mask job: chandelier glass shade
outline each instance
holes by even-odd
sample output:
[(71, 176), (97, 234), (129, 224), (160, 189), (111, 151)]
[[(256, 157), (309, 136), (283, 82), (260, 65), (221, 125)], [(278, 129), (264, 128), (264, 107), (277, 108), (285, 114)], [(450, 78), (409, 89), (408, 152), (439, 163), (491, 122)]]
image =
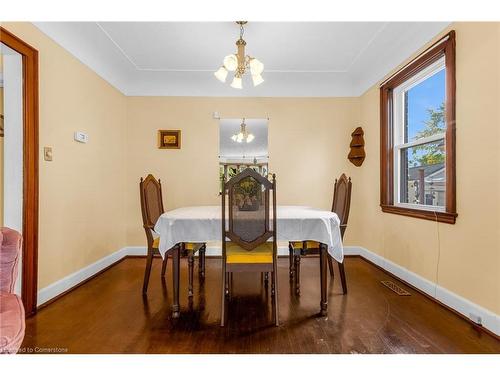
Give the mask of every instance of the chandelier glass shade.
[(243, 27), (246, 21), (237, 21), (236, 23), (240, 25), (240, 38), (236, 41), (237, 53), (228, 55), (223, 59), (223, 64), (214, 74), (216, 78), (222, 82), (226, 82), (229, 72), (234, 72), (234, 76), (230, 86), (237, 89), (243, 89), (242, 78), (244, 74), (250, 72), (254, 86), (260, 85), (264, 80), (261, 74), (264, 72), (264, 64), (256, 58), (246, 55), (245, 54), (245, 49), (246, 43), (243, 39), (244, 27)]
[(241, 124), (240, 127), (240, 132), (236, 134), (235, 134), (230, 138), (234, 141), (240, 143), (244, 142), (249, 143), (253, 141), (255, 137), (253, 134), (249, 133), (246, 129), (245, 119), (243, 119)]

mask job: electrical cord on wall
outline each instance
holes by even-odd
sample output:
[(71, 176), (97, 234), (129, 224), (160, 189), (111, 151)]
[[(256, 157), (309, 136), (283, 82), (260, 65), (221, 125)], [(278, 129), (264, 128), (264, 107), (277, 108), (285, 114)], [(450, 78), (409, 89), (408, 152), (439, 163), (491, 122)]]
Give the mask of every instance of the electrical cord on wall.
[[(387, 263), (388, 260), (386, 248), (386, 237), (385, 230), (382, 230), (382, 250), (383, 248), (382, 254), (383, 262), (381, 266), (383, 269), (388, 270)], [(384, 229), (386, 226), (386, 215), (383, 215), (383, 223)]]

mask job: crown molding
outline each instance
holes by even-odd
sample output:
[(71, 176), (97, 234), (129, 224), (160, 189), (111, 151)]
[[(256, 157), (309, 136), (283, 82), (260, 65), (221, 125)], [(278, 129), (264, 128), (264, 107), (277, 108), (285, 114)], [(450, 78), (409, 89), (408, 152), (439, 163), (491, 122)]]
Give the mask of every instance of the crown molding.
[[(252, 87), (249, 76), (243, 90), (235, 90), (213, 78), (212, 70), (152, 69), (141, 67), (129, 56), (125, 52), (99, 22), (35, 22), (34, 25), (85, 65), (125, 95), (130, 96), (184, 96), (233, 97), (352, 97), (361, 95), (446, 28), (450, 22), (387, 22), (376, 32), (358, 52), (345, 70), (303, 70), (271, 69), (264, 72), (265, 83), (257, 87)], [(390, 53), (381, 53), (381, 51), (390, 51)]]

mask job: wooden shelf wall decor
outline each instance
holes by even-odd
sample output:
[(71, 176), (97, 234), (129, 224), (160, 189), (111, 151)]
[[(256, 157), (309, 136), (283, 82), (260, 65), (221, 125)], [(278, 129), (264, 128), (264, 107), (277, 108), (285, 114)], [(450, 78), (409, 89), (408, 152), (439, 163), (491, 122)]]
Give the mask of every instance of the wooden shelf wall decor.
[(364, 141), (364, 132), (361, 127), (357, 127), (351, 135), (352, 139), (350, 143), (350, 151), (348, 155), (348, 159), (356, 166), (361, 166), (366, 156), (364, 149), (365, 142)]

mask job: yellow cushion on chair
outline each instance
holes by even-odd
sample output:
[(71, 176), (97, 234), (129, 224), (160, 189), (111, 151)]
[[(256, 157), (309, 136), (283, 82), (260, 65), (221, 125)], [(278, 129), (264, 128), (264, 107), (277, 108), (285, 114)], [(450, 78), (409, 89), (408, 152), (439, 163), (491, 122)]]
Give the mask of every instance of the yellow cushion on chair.
[(250, 251), (243, 248), (233, 242), (227, 242), (226, 245), (226, 257), (227, 263), (249, 264), (256, 263), (262, 264), (263, 263), (273, 263), (273, 242), (267, 242), (263, 244), (258, 246)]
[[(198, 247), (201, 247), (202, 244), (194, 243), (184, 243), (185, 249), (188, 250), (198, 250)], [(154, 238), (153, 244), (153, 248), (157, 249), (159, 248), (159, 244), (160, 238), (158, 237), (156, 238)]]
[(188, 250), (193, 250), (198, 246), (201, 244), (193, 243), (186, 242), (188, 243), (184, 243), (185, 249)]
[(160, 238), (158, 237), (154, 239), (152, 247), (156, 249), (159, 248), (159, 244)]
[[(319, 248), (319, 243), (315, 241), (306, 241), (306, 249), (314, 249)], [(291, 243), (293, 244), (291, 245), (295, 248), (293, 249), (302, 249), (303, 247), (303, 242), (301, 241), (295, 241)]]

